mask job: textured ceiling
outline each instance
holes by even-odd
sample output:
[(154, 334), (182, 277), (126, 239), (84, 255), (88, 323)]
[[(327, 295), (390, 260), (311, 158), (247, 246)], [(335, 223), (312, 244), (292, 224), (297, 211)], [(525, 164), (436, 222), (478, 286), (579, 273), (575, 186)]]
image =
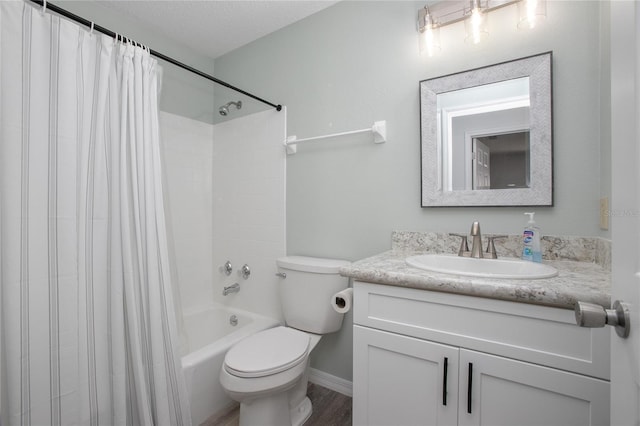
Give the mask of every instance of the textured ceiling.
[(97, 0), (101, 5), (127, 15), (147, 28), (161, 33), (174, 40), (178, 41), (207, 56), (215, 58), (317, 12), (336, 3), (336, 0), (164, 0)]

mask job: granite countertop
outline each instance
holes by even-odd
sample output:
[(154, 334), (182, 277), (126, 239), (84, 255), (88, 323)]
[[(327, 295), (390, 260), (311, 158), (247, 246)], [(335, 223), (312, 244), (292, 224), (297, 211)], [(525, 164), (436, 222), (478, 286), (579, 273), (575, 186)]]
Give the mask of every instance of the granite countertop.
[(577, 301), (589, 302), (610, 308), (610, 271), (595, 263), (561, 260), (545, 260), (544, 263), (551, 265), (560, 272), (555, 278), (530, 280), (510, 279), (490, 279), (431, 272), (412, 267), (405, 263), (405, 257), (425, 252), (408, 252), (404, 250), (392, 250), (357, 261), (340, 269), (341, 275), (361, 281), (396, 286), (451, 293), (569, 309), (573, 309)]

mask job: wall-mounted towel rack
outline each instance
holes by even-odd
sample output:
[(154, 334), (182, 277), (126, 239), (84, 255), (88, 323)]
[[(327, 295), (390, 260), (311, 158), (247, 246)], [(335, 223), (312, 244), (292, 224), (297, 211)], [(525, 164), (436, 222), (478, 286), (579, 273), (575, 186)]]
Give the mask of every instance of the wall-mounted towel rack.
[(341, 136), (358, 134), (363, 133), (373, 133), (375, 143), (382, 143), (386, 142), (386, 121), (377, 121), (373, 123), (372, 127), (364, 129), (357, 130), (338, 133), (326, 135), (307, 138), (299, 139), (294, 135), (288, 137), (285, 143), (287, 154), (295, 154), (297, 150), (297, 144), (302, 143), (327, 139)]

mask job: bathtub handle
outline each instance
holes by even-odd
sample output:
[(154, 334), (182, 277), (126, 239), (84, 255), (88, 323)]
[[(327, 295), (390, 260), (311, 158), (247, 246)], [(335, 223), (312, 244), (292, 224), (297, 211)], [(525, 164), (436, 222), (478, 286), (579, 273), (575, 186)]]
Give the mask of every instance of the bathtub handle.
[(286, 273), (282, 272), (279, 272), (275, 274), (276, 276), (281, 278), (286, 279)]
[(244, 264), (241, 269), (241, 273), (243, 278), (246, 279), (248, 279), (251, 273), (251, 272), (250, 268), (248, 264)]
[(232, 265), (230, 261), (225, 261), (227, 262), (223, 265), (222, 269), (225, 274), (225, 275), (229, 276), (233, 270)]

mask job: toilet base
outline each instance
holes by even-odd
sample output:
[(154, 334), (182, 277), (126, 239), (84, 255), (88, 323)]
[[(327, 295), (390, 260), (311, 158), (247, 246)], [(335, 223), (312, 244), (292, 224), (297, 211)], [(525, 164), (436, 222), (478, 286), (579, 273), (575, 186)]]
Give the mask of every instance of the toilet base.
[(254, 399), (255, 400), (241, 402), (240, 406), (239, 421), (239, 426), (253, 426), (257, 425), (270, 426), (281, 426), (290, 424), (289, 401), (288, 392), (279, 392), (267, 397)]
[(308, 420), (312, 413), (312, 405), (310, 399), (306, 396), (299, 405), (290, 411), (291, 425), (294, 426), (300, 426), (304, 424)]
[(289, 400), (287, 391), (265, 398), (261, 398), (248, 402), (242, 402), (240, 405), (239, 426), (253, 426), (257, 425), (268, 426), (301, 426), (308, 420), (312, 413), (312, 404), (308, 397), (305, 397), (300, 404), (296, 407), (289, 409)]

